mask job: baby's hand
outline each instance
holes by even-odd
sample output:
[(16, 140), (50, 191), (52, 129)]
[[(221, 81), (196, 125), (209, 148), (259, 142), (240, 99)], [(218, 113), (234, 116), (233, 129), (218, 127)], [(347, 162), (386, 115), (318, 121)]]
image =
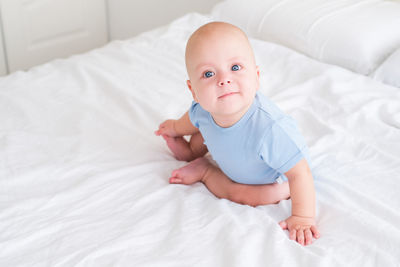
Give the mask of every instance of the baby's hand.
[(314, 218), (310, 217), (301, 217), (292, 215), (285, 220), (280, 222), (279, 224), (283, 230), (289, 230), (289, 238), (296, 241), (302, 245), (308, 245), (312, 243), (312, 236), (317, 239), (321, 236), (315, 224)]
[(176, 137), (177, 135), (175, 128), (175, 124), (176, 120), (167, 120), (165, 121), (159, 125), (159, 129), (155, 131), (155, 134), (158, 136), (162, 135), (166, 135), (170, 137)]

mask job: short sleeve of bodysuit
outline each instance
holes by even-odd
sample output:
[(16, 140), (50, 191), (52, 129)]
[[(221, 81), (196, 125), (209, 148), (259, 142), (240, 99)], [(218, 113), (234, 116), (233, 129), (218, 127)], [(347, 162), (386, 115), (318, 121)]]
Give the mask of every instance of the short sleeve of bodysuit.
[(192, 101), (192, 103), (188, 113), (189, 114), (189, 118), (191, 122), (195, 127), (200, 129), (200, 128), (209, 122), (209, 113), (202, 108), (198, 102)]
[(199, 104), (197, 102), (193, 101), (192, 102), (192, 103), (188, 113), (189, 114), (189, 118), (192, 124), (197, 128), (199, 128), (198, 117), (197, 118), (199, 108)]
[(307, 147), (305, 141), (300, 133), (294, 120), (289, 117), (287, 117), (282, 120), (272, 124), (270, 129), (266, 131), (261, 143), (260, 154), (261, 158), (272, 168), (282, 174), (288, 171), (298, 163), (303, 158), (307, 158)]

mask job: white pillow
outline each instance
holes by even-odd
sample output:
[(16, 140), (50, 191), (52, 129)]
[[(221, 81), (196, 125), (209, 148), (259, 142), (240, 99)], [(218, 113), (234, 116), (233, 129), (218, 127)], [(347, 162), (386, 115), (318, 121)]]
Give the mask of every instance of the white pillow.
[(216, 5), (211, 12), (214, 19), (228, 22), (240, 27), (251, 37), (281, 44), (324, 62), (341, 66), (365, 75), (372, 73), (400, 44), (400, 2), (376, 0), (249, 0), (227, 0)]
[(400, 48), (399, 48), (387, 59), (386, 59), (382, 65), (377, 68), (377, 69), (371, 76), (375, 79), (383, 82), (400, 88)]

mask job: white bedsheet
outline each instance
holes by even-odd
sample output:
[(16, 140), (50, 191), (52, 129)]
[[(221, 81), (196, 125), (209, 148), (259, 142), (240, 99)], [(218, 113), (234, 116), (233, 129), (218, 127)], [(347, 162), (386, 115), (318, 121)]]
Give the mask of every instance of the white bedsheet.
[(185, 164), (174, 159), (161, 138), (153, 134), (159, 123), (168, 118), (176, 118), (190, 107), (191, 95), (185, 84), (187, 78), (183, 59), (185, 42), (191, 32), (209, 19), (196, 14), (189, 14), (169, 26), (126, 41), (115, 41), (102, 48), (64, 60), (57, 60), (25, 72), (17, 72), (0, 80), (0, 266), (287, 266), (400, 266), (400, 90), (338, 67), (320, 63), (276, 44), (252, 40), (262, 77), (262, 91), (297, 120), (310, 148), (317, 198), (317, 221), (322, 237), (309, 246), (303, 247), (288, 239), (288, 233), (280, 229), (278, 222), (290, 215), (290, 200), (274, 205), (251, 207), (216, 198), (201, 183), (189, 186), (167, 184), (172, 170)]

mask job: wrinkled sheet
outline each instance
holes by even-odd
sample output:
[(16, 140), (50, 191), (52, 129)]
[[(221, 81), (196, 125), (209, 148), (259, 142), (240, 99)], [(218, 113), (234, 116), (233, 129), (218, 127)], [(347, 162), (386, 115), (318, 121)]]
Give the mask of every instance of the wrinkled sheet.
[(63, 60), (58, 60), (0, 79), (0, 266), (282, 266), (399, 266), (400, 256), (400, 90), (338, 67), (321, 63), (279, 45), (251, 39), (261, 71), (261, 90), (286, 112), (296, 119), (310, 148), (317, 200), (317, 221), (322, 237), (309, 246), (303, 247), (288, 239), (288, 233), (280, 229), (278, 222), (290, 215), (291, 200), (255, 208), (216, 198), (200, 183), (190, 186), (167, 184), (171, 171), (186, 164), (175, 159), (161, 138), (153, 134), (159, 123), (168, 118), (177, 118), (190, 107), (191, 95), (187, 88), (184, 55), (185, 42), (192, 31), (210, 19), (197, 14), (189, 14), (167, 26), (125, 41), (115, 41), (101, 48)]

